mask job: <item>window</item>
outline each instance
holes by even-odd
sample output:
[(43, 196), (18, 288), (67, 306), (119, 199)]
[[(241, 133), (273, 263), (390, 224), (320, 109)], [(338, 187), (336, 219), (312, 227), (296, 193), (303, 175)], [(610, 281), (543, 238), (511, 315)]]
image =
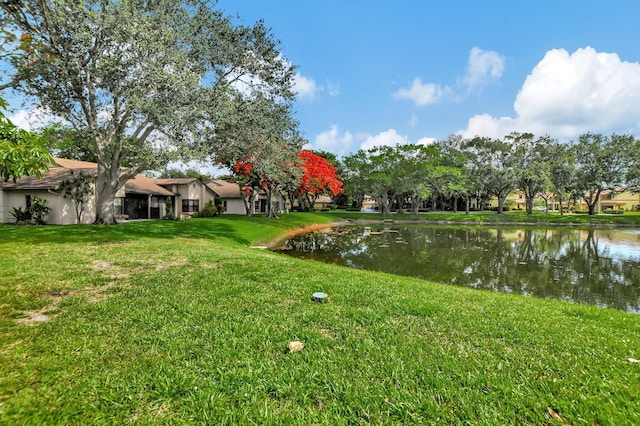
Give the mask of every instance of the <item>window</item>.
[(26, 210), (29, 210), (31, 207), (32, 201), (32, 197), (31, 195), (27, 195), (26, 194), (25, 199)]
[(227, 200), (224, 200), (222, 201), (225, 212), (228, 210), (227, 204)]
[(199, 200), (195, 199), (196, 200), (183, 199), (182, 202), (182, 212), (198, 212), (199, 210)]

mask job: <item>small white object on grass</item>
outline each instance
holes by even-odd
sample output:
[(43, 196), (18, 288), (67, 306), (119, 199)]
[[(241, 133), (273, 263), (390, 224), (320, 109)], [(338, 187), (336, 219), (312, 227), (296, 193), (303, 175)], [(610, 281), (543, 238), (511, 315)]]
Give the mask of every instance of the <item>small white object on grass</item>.
[(288, 347), (289, 353), (297, 352), (302, 350), (304, 348), (305, 344), (299, 341), (293, 341), (289, 343)]
[(316, 292), (312, 294), (312, 299), (314, 302), (318, 302), (321, 303), (326, 301), (328, 297), (328, 295), (322, 292)]

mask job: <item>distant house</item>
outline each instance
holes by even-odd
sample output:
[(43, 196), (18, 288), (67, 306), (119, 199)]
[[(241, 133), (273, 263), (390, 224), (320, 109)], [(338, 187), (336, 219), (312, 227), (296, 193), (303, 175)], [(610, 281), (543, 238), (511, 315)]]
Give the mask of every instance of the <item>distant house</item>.
[[(636, 193), (631, 193), (630, 191), (614, 192), (608, 190), (601, 192), (599, 199), (597, 209), (598, 212), (608, 210), (612, 210), (635, 211), (640, 210), (640, 195)], [(580, 204), (580, 209), (586, 210), (588, 207), (583, 199), (577, 200)]]
[[(13, 218), (9, 213), (11, 207), (29, 208), (32, 200), (36, 196), (46, 200), (50, 211), (46, 218), (48, 224), (76, 224), (76, 217), (74, 205), (72, 200), (64, 198), (59, 189), (62, 182), (72, 178), (72, 171), (76, 174), (82, 173), (95, 178), (97, 174), (97, 164), (88, 162), (55, 158), (55, 164), (42, 174), (42, 178), (24, 177), (14, 182), (10, 181), (0, 183), (0, 223), (12, 222)], [(118, 192), (114, 201), (116, 219), (158, 219), (164, 216), (166, 199), (175, 197), (175, 193), (155, 183), (153, 179), (139, 175), (127, 182)], [(81, 217), (80, 223), (91, 223), (95, 220), (96, 198), (95, 194), (87, 200), (85, 210)]]
[(170, 178), (168, 179), (155, 179), (154, 182), (175, 194), (174, 210), (174, 214), (179, 215), (191, 216), (194, 213), (202, 210), (207, 202), (211, 201), (215, 201), (216, 193), (204, 183), (200, 180), (196, 178)]
[(240, 188), (238, 184), (220, 180), (211, 180), (205, 185), (220, 198), (226, 214), (237, 214), (241, 215), (246, 213), (244, 204)]
[[(238, 184), (220, 180), (212, 180), (206, 184), (221, 200), (227, 214), (246, 214), (241, 192), (240, 188)], [(255, 198), (252, 208), (252, 213), (266, 213), (267, 209), (267, 194), (262, 190)], [(273, 209), (277, 212), (282, 212), (287, 206), (285, 198), (279, 193), (273, 195), (272, 199)]]

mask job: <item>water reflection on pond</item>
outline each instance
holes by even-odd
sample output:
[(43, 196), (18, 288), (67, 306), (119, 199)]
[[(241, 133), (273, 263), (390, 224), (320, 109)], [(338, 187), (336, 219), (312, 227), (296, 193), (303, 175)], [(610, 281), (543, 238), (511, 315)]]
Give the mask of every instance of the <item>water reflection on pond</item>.
[(640, 313), (640, 231), (623, 229), (580, 230), (560, 228), (547, 229), (531, 228), (487, 228), (398, 225), (376, 227), (348, 226), (299, 235), (285, 242), (280, 251), (294, 256), (313, 259), (351, 267), (386, 272), (476, 288), (546, 298), (552, 298)]

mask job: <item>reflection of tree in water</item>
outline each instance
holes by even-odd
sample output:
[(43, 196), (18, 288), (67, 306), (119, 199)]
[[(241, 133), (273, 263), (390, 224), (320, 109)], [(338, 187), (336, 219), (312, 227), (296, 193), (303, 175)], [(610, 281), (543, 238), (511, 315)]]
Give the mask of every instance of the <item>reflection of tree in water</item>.
[(300, 235), (285, 243), (289, 253), (297, 256), (330, 262), (357, 268), (382, 271), (470, 287), (592, 304), (636, 312), (640, 311), (640, 276), (639, 259), (626, 259), (612, 255), (609, 245), (600, 243), (598, 230), (581, 231), (566, 229), (539, 229), (448, 227), (405, 226), (401, 227), (341, 227), (328, 232), (319, 232)]

